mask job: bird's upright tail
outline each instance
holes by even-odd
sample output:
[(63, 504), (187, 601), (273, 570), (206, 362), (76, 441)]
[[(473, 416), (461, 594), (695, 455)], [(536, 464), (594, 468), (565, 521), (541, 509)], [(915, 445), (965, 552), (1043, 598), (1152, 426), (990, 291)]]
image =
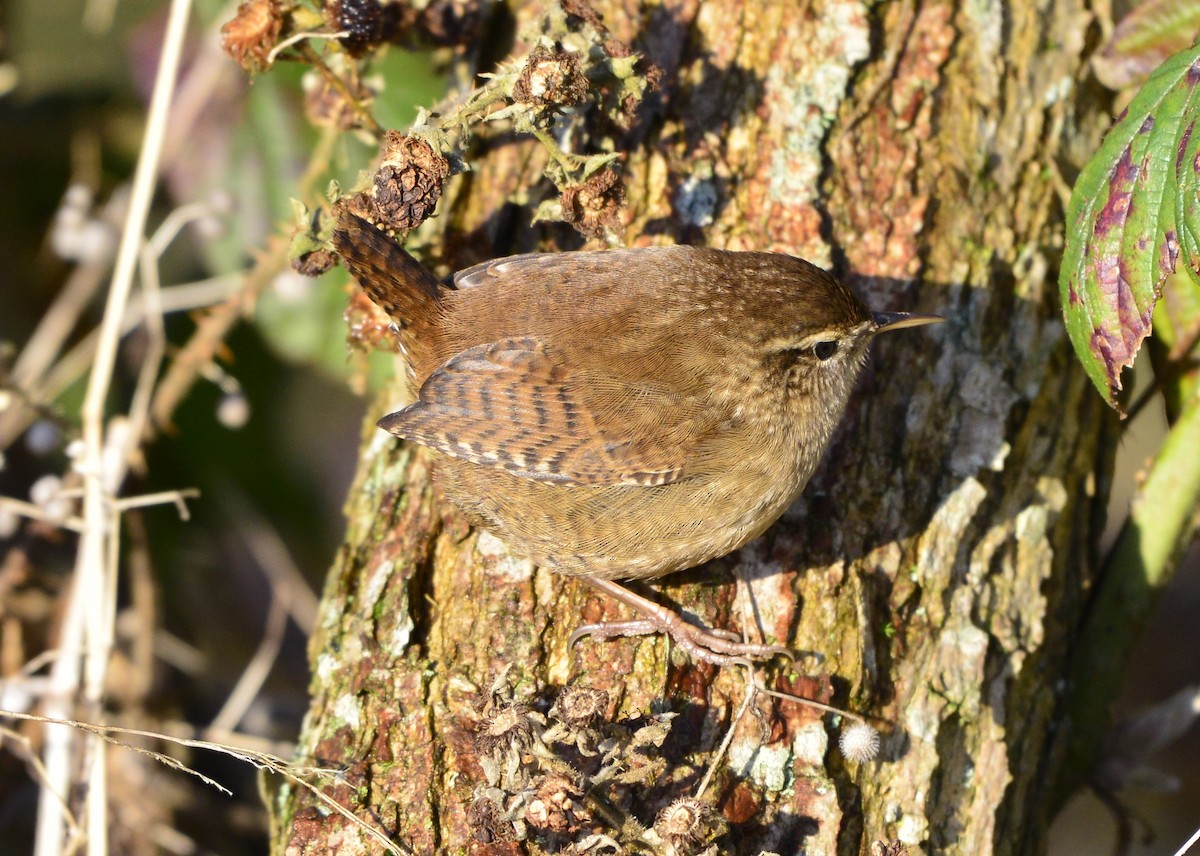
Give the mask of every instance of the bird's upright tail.
[(410, 364), (423, 362), (420, 358), (434, 350), (441, 312), (441, 296), (445, 287), (426, 269), (384, 232), (357, 215), (343, 209), (338, 212), (337, 225), (333, 233), (332, 242), (343, 264), (374, 303), (384, 310), (400, 329), (401, 341), (408, 353)]

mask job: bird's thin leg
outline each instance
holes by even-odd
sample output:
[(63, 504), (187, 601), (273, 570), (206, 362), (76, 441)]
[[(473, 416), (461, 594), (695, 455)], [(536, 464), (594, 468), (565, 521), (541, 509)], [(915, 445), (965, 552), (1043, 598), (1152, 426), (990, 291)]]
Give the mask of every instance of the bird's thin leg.
[(639, 595), (612, 581), (588, 577), (578, 577), (595, 589), (614, 598), (628, 606), (644, 618), (630, 621), (606, 622), (579, 626), (569, 639), (572, 645), (583, 636), (592, 635), (602, 639), (623, 636), (666, 633), (693, 659), (718, 665), (749, 665), (749, 661), (766, 660), (782, 654), (794, 659), (794, 652), (783, 646), (756, 644), (739, 641), (739, 637), (726, 631), (703, 628), (688, 623), (674, 611)]

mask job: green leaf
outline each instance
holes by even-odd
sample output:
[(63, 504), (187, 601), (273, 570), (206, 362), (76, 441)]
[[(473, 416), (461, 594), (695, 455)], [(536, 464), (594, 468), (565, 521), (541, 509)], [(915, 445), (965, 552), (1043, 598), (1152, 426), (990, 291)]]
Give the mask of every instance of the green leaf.
[(1166, 278), (1174, 272), (1180, 256), (1194, 274), (1200, 263), (1200, 161), (1200, 134), (1195, 127), (1200, 116), (1200, 46), (1195, 46), (1170, 58), (1151, 76), (1081, 173), (1073, 191), (1067, 218), (1067, 237), (1059, 283), (1067, 329), (1079, 359), (1098, 390), (1116, 409), (1121, 371), (1132, 364), (1151, 327), (1151, 317)]

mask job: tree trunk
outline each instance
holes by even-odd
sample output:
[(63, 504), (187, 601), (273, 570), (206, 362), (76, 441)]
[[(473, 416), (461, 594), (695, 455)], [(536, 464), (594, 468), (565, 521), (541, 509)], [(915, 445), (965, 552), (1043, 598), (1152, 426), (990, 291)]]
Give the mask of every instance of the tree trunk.
[[(853, 763), (837, 751), (830, 717), (763, 696), (740, 722), (708, 796), (726, 823), (719, 852), (870, 853), (874, 842), (902, 841), (912, 853), (1034, 853), (1044, 848), (1050, 789), (1062, 772), (1050, 747), (1053, 729), (1062, 728), (1064, 680), (1094, 566), (1092, 550), (1103, 514), (1112, 419), (1075, 364), (1064, 335), (1055, 287), (1063, 208), (1057, 166), (1091, 150), (1108, 116), (1085, 112), (1077, 91), (1091, 18), (1079, 0), (1002, 3), (668, 0), (662, 4), (597, 2), (608, 26), (663, 70), (661, 86), (621, 145), (627, 202), (622, 231), (628, 245), (682, 241), (787, 252), (836, 269), (873, 309), (937, 312), (948, 322), (881, 341), (830, 451), (802, 498), (766, 535), (727, 559), (669, 578), (660, 593), (713, 627), (746, 627), (735, 579), (748, 589), (753, 608), (749, 629), (815, 655), (770, 682), (886, 721), (879, 758)], [(331, 794), (414, 852), (537, 852), (553, 838), (532, 823), (498, 828), (473, 808), (489, 776), (478, 729), (493, 681), (509, 667), (517, 699), (542, 709), (568, 683), (608, 690), (610, 719), (635, 729), (639, 713), (675, 711), (657, 780), (609, 787), (606, 804), (648, 825), (673, 798), (693, 791), (747, 691), (743, 671), (684, 662), (661, 637), (566, 643), (578, 622), (628, 616), (581, 584), (532, 567), (491, 536), (471, 530), (431, 485), (427, 452), (395, 441), (372, 425), (396, 398), (381, 396), (365, 427), (344, 545), (330, 574), (312, 647), (313, 701), (301, 743), (304, 762), (345, 770)], [(451, 189), (424, 235), (447, 268), (534, 247), (551, 232), (529, 228), (530, 211), (501, 205), (538, 185), (545, 155), (536, 143), (483, 137), (468, 172)], [(289, 786), (276, 794), (276, 848), (289, 853), (378, 850), (369, 840)], [(599, 830), (627, 843), (586, 799), (592, 825), (558, 832), (558, 847)], [(518, 31), (539, 9), (517, 7)]]

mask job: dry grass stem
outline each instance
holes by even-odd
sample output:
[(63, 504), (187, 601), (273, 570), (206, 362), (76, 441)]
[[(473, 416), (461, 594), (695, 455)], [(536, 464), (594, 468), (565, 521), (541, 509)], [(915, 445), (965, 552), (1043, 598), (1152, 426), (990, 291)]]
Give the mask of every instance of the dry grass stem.
[[(43, 705), (51, 719), (66, 719), (76, 697), (96, 709), (102, 696), (115, 612), (115, 577), (112, 524), (105, 482), (115, 481), (105, 462), (105, 404), (111, 385), (121, 328), (139, 259), (149, 209), (157, 181), (159, 162), (191, 7), (190, 0), (172, 1), (129, 205), (81, 415), (84, 450), (80, 466), (84, 479), (84, 520), (60, 642), (62, 651), (85, 650), (85, 657), (61, 656), (51, 669), (51, 690)], [(34, 855), (57, 856), (63, 851), (65, 819), (59, 797), (71, 792), (73, 758), (78, 748), (72, 731), (59, 727), (47, 727), (44, 753), (45, 775), (39, 807)], [(89, 856), (107, 854), (107, 799), (102, 742), (93, 745), (83, 813)], [(121, 469), (117, 462), (108, 462), (110, 469)]]
[[(174, 736), (162, 733), (65, 719), (57, 719), (9, 711), (0, 711), (0, 716), (25, 721), (36, 722), (79, 730), (92, 735), (109, 744), (126, 748), (151, 758), (173, 769), (190, 774), (225, 794), (231, 793), (223, 785), (191, 768), (171, 756), (122, 741), (116, 735), (153, 739), (184, 747), (217, 752), (250, 764), (259, 769), (281, 775), (310, 792), (331, 810), (341, 815), (373, 839), (389, 853), (405, 856), (411, 852), (390, 839), (387, 834), (376, 829), (307, 780), (308, 777), (340, 778), (340, 770), (295, 765), (274, 754), (211, 741)], [(0, 734), (8, 735), (7, 731), (0, 730)]]

